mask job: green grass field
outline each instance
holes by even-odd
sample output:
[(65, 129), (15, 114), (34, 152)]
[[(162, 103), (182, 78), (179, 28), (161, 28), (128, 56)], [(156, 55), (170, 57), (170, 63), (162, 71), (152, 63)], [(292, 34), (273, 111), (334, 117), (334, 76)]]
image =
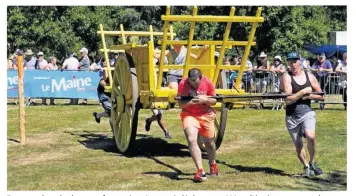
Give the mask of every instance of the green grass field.
[[(228, 124), (223, 143), (217, 153), (217, 157), (220, 173), (218, 177), (210, 178), (205, 182), (197, 184), (191, 180), (196, 170), (189, 153), (179, 118), (179, 110), (165, 111), (163, 116), (174, 139), (170, 140), (164, 139), (163, 133), (154, 122), (150, 132), (144, 131), (144, 117), (150, 115), (150, 110), (141, 110), (140, 114), (135, 156), (124, 156), (117, 152), (107, 119), (102, 119), (101, 124), (97, 124), (92, 117), (93, 111), (103, 111), (98, 104), (84, 106), (68, 106), (64, 105), (50, 106), (34, 106), (26, 107), (26, 125), (27, 145), (21, 146), (18, 142), (19, 138), (18, 123), (18, 105), (7, 105), (7, 144), (8, 148), (7, 161), (7, 182), (8, 190), (343, 190), (347, 190), (346, 173), (347, 163), (346, 156), (347, 148), (346, 112), (342, 110), (343, 106), (331, 105), (325, 111), (317, 110), (317, 161), (324, 171), (323, 175), (313, 178), (301, 178), (302, 167), (295, 154), (294, 148), (284, 123), (284, 110), (279, 111), (248, 109), (233, 110), (229, 112)], [(204, 158), (204, 167), (208, 171), (208, 160)]]

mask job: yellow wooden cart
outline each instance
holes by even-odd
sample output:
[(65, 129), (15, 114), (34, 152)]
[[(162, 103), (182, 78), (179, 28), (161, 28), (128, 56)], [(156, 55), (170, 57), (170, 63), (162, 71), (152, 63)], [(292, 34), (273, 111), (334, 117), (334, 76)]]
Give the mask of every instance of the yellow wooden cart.
[[(229, 16), (197, 15), (198, 8), (194, 6), (192, 15), (170, 15), (170, 7), (167, 6), (165, 15), (160, 18), (164, 21), (163, 32), (153, 32), (151, 25), (148, 32), (129, 31), (125, 31), (122, 25), (120, 25), (120, 31), (104, 31), (103, 27), (100, 23), (100, 29), (97, 33), (101, 36), (104, 55), (106, 62), (109, 62), (108, 56), (108, 52), (119, 52), (119, 56), (115, 63), (114, 69), (107, 66), (107, 70), (110, 83), (104, 90), (111, 93), (112, 105), (111, 118), (113, 133), (118, 150), (122, 153), (130, 152), (134, 147), (138, 122), (138, 117), (140, 109), (169, 109), (173, 107), (176, 102), (174, 98), (177, 94), (177, 90), (161, 86), (164, 72), (170, 69), (184, 69), (183, 77), (186, 77), (189, 69), (194, 68), (199, 68), (205, 76), (209, 77), (216, 86), (216, 93), (220, 95), (225, 95), (229, 96), (246, 94), (243, 90), (239, 88), (243, 72), (239, 71), (235, 86), (239, 90), (227, 88), (224, 70), (245, 70), (245, 66), (250, 50), (251, 46), (255, 45), (254, 38), (257, 25), (265, 20), (261, 15), (261, 8), (258, 8), (255, 16), (235, 16), (235, 7), (231, 8)], [(193, 53), (197, 54), (201, 52), (202, 45), (210, 45), (209, 49), (198, 60), (191, 58), (188, 54), (184, 65), (178, 65), (164, 64), (164, 55), (166, 47), (173, 44), (183, 44), (187, 46), (187, 54)], [(226, 23), (226, 29), (222, 40), (194, 40), (194, 27), (197, 22), (215, 22)], [(232, 108), (234, 103), (243, 100), (234, 98), (227, 98), (223, 99), (219, 99), (219, 103), (214, 107), (217, 109), (216, 132), (216, 145), (218, 149), (224, 136), (228, 110)], [(214, 54), (216, 50), (221, 54), (224, 54), (226, 49), (234, 46), (245, 46), (241, 66), (230, 66), (222, 65), (224, 55), (220, 55), (215, 63)], [(252, 27), (247, 41), (233, 41), (229, 40), (231, 25), (237, 22), (252, 23)], [(179, 21), (190, 22), (190, 30), (188, 40), (173, 40), (175, 35), (172, 28), (168, 23)], [(144, 36), (151, 37), (147, 45), (140, 45), (133, 43), (126, 43), (126, 36)], [(159, 43), (162, 49), (158, 67), (154, 63), (154, 37), (160, 37)], [(105, 36), (121, 36), (123, 45), (117, 45), (107, 46)], [(204, 150), (204, 146), (199, 138), (199, 147)]]

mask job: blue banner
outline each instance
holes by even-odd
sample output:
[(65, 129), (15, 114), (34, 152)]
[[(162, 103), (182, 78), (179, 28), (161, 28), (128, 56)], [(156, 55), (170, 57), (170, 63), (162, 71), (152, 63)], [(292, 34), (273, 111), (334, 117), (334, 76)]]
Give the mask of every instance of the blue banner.
[[(55, 71), (33, 70), (25, 70), (24, 73), (24, 91), (25, 97), (37, 98), (78, 98), (93, 99), (97, 99), (97, 87), (100, 79), (99, 72), (77, 71)], [(7, 98), (13, 98), (18, 97), (18, 75), (17, 70), (7, 70)]]

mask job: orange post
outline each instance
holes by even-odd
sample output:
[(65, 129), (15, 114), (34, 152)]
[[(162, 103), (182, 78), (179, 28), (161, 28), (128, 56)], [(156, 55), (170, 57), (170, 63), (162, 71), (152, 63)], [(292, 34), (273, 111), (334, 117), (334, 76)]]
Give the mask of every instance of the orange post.
[(26, 143), (25, 124), (25, 113), (24, 94), (24, 85), (23, 76), (24, 72), (23, 63), (23, 57), (22, 53), (19, 53), (17, 56), (18, 70), (18, 87), (19, 105), (19, 120), (20, 138), (20, 144), (23, 145)]

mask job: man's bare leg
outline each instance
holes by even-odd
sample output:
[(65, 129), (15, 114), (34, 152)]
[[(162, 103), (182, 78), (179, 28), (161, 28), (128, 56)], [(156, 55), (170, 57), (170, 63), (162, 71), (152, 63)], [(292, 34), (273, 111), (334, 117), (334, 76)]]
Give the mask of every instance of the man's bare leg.
[(189, 150), (193, 160), (198, 170), (199, 169), (203, 169), (202, 162), (201, 151), (198, 145), (197, 141), (198, 133), (198, 129), (195, 127), (189, 127), (184, 130), (184, 131), (188, 144)]

